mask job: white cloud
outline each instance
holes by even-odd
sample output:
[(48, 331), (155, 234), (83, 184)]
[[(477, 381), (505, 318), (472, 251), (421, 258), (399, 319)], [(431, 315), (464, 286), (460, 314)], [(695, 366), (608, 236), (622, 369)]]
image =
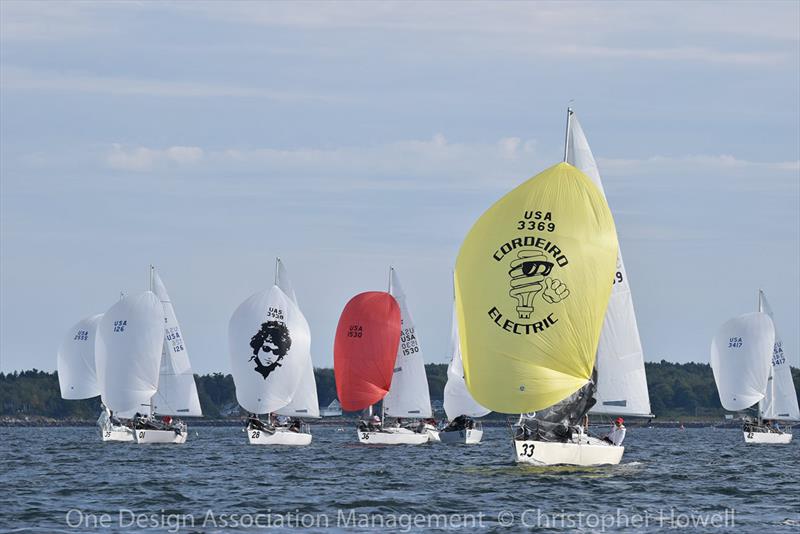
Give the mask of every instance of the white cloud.
[[(407, 140), (371, 146), (357, 147), (280, 149), (267, 147), (255, 148), (227, 148), (218, 150), (176, 146), (164, 148), (112, 146), (105, 155), (106, 164), (113, 169), (129, 171), (147, 171), (157, 168), (171, 168), (187, 174), (209, 174), (215, 176), (256, 175), (295, 187), (300, 183), (307, 188), (323, 190), (351, 187), (388, 190), (503, 190), (558, 162), (557, 155), (550, 157), (537, 153), (535, 141), (509, 136), (492, 143), (462, 143), (449, 141), (440, 133), (427, 140)], [(800, 182), (800, 161), (757, 162), (724, 155), (655, 156), (641, 159), (598, 159), (606, 183), (621, 183), (640, 189), (673, 188), (679, 182), (691, 182), (712, 187), (722, 182), (738, 190), (796, 190)]]
[(163, 149), (155, 149), (143, 147), (126, 148), (119, 144), (114, 144), (106, 155), (106, 163), (112, 169), (128, 171), (148, 171), (158, 166), (173, 164), (180, 166), (187, 166), (195, 164), (201, 161), (204, 154), (202, 149), (198, 147), (174, 146)]

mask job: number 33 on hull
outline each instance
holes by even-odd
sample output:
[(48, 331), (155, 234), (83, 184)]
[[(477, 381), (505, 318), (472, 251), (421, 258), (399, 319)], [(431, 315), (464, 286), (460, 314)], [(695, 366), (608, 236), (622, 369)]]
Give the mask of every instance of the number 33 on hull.
[(565, 465), (588, 466), (611, 465), (619, 464), (624, 452), (624, 447), (609, 444), (601, 440), (583, 435), (578, 442), (563, 442), (526, 441), (514, 440), (515, 454), (516, 463), (538, 465)]

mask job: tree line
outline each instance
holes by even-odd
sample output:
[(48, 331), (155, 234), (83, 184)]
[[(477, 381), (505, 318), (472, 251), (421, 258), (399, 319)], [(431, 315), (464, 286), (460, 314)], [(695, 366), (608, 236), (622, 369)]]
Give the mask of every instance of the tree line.
[[(674, 363), (663, 361), (645, 363), (652, 410), (659, 418), (685, 417), (690, 416), (711, 417), (720, 416), (725, 413), (720, 403), (710, 366), (702, 363)], [(0, 373), (0, 416), (11, 417), (40, 416), (62, 419), (91, 419), (97, 417), (100, 409), (99, 398), (77, 401), (63, 400), (60, 395), (57, 372), (47, 372), (34, 369), (20, 372)], [(231, 374), (213, 373), (195, 376), (201, 406), (206, 417), (214, 418), (239, 415), (239, 409), (236, 400), (234, 383)], [(326, 406), (337, 397), (334, 374), (331, 368), (316, 368), (315, 373), (320, 406)], [(425, 365), (432, 401), (441, 401), (446, 380), (447, 364), (427, 364)], [(800, 369), (791, 368), (796, 391), (800, 391)]]

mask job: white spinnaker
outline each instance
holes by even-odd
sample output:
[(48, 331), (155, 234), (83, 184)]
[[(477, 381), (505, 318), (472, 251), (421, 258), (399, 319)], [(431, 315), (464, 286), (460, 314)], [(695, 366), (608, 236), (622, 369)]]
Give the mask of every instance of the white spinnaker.
[(106, 311), (98, 326), (96, 340), (96, 367), (102, 402), (119, 417), (131, 417), (135, 412), (148, 413), (151, 399), (158, 388), (159, 371), (164, 334), (163, 308), (159, 299), (153, 292), (148, 291), (135, 295), (125, 296)]
[[(306, 359), (306, 363), (301, 374), (301, 378), (289, 404), (277, 411), (278, 414), (293, 417), (316, 418), (320, 417), (319, 403), (312, 359), (309, 345), (309, 350), (305, 356), (298, 354)], [(276, 284), (297, 306), (297, 299), (286, 269), (280, 259), (277, 262)]]
[(306, 357), (310, 352), (310, 329), (303, 315), (293, 301), (277, 285), (248, 297), (236, 310), (229, 323), (229, 344), (231, 367), (236, 389), (237, 402), (248, 412), (258, 414), (274, 412), (288, 404), (297, 388), (306, 364)]
[(760, 401), (764, 396), (771, 367), (771, 358), (775, 340), (775, 333), (772, 321), (766, 313), (754, 312), (731, 319), (722, 325), (712, 340), (710, 361), (722, 405), (726, 410), (733, 411), (743, 410)]
[(165, 334), (162, 349), (159, 384), (158, 390), (152, 399), (153, 413), (166, 415), (203, 416), (198, 396), (196, 385), (183, 335), (178, 322), (170, 298), (162, 281), (157, 273), (153, 271), (153, 290), (160, 300), (163, 307)]
[[(790, 364), (784, 352), (782, 340), (775, 326), (775, 339), (771, 362), (771, 370), (764, 398), (759, 404), (759, 410), (763, 418), (773, 420), (796, 421), (800, 420), (800, 408), (798, 404), (796, 392), (791, 374)], [(759, 310), (767, 314), (774, 321), (773, 312), (763, 292), (759, 291)]]
[(390, 389), (383, 400), (384, 414), (390, 417), (430, 418), (432, 414), (429, 391), (423, 356), (415, 330), (414, 322), (407, 305), (406, 296), (394, 269), (390, 271), (390, 294), (396, 299), (401, 311), (401, 336)]
[(62, 398), (71, 400), (92, 398), (100, 394), (95, 365), (95, 341), (97, 328), (103, 314), (98, 314), (83, 319), (71, 327), (58, 349), (57, 358), (58, 377)]
[(449, 420), (452, 420), (461, 415), (472, 417), (481, 417), (491, 412), (473, 399), (466, 386), (461, 355), (455, 304), (454, 302), (451, 326), (451, 338), (450, 342), (451, 358), (447, 371), (447, 381), (444, 388), (444, 399), (443, 406)]
[[(599, 414), (630, 415), (650, 416), (651, 412), (642, 348), (628, 278), (620, 249), (618, 253), (614, 283), (598, 345), (596, 362), (598, 381), (595, 397), (598, 403), (589, 411)], [(567, 162), (580, 170), (590, 178), (605, 196), (604, 190), (598, 168), (584, 133), (574, 113), (570, 119), (567, 142)]]

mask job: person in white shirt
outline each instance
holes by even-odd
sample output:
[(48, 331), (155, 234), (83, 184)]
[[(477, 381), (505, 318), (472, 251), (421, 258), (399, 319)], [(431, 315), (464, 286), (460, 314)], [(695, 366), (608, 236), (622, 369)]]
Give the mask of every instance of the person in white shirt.
[(604, 437), (603, 440), (608, 443), (618, 446), (620, 446), (625, 439), (626, 431), (623, 418), (619, 417), (615, 421), (615, 425), (611, 432)]

